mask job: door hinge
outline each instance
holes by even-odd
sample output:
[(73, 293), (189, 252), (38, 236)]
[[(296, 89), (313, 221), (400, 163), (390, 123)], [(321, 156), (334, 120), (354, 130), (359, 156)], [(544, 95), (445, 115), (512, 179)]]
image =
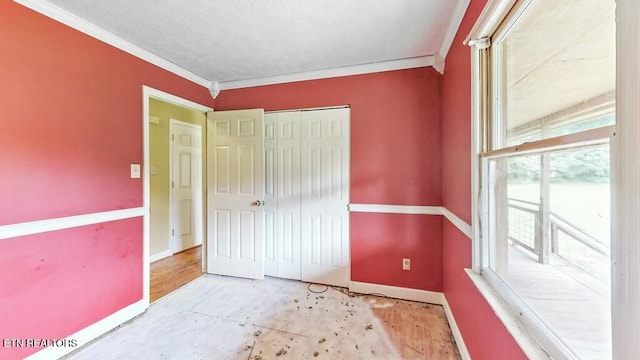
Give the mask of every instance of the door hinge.
[(174, 236), (175, 235), (175, 231), (176, 230), (172, 229), (172, 234), (170, 235)]
[(175, 139), (175, 134), (172, 134), (171, 138), (173, 142)]
[(174, 188), (174, 181), (171, 182), (171, 187)]

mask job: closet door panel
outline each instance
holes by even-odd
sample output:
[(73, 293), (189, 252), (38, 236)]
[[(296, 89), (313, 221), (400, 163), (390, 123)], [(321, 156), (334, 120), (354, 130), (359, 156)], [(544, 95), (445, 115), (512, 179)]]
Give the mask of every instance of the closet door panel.
[(350, 279), (349, 215), (348, 211), (350, 178), (349, 173), (350, 112), (348, 108), (301, 112), (301, 162), (302, 266), (302, 280), (340, 286), (348, 286)]
[(277, 148), (278, 158), (277, 185), (278, 258), (278, 277), (301, 280), (301, 244), (300, 221), (301, 202), (300, 191), (300, 111), (279, 113), (277, 119), (277, 134), (278, 144)]

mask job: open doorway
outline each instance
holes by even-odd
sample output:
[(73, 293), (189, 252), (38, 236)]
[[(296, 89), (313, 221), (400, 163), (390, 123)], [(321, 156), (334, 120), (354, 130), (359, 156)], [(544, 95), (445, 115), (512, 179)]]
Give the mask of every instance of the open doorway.
[(206, 112), (212, 109), (156, 90), (145, 88), (145, 136), (148, 140), (145, 145), (145, 206), (148, 211), (145, 223), (145, 242), (148, 256), (145, 262), (145, 296), (151, 303), (179, 288), (203, 274), (203, 264), (207, 261), (202, 257), (206, 252), (202, 249), (206, 244), (206, 235), (203, 224), (206, 213), (204, 205), (206, 153), (206, 137), (202, 136), (206, 131)]

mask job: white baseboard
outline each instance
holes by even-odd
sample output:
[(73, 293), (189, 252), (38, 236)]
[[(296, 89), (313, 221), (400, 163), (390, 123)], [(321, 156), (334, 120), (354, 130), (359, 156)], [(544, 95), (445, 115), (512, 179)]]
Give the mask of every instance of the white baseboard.
[(147, 301), (140, 300), (93, 324), (69, 336), (65, 339), (76, 341), (77, 347), (48, 347), (26, 358), (27, 360), (58, 359), (80, 348), (122, 324), (130, 320), (144, 312), (148, 306)]
[(388, 297), (406, 300), (422, 302), (440, 305), (445, 301), (444, 296), (441, 292), (436, 292), (407, 288), (376, 284), (351, 281), (349, 287), (349, 291), (351, 292), (363, 294), (381, 294)]
[(455, 341), (462, 360), (471, 360), (471, 357), (469, 353), (461, 333), (458, 327), (455, 319), (451, 309), (445, 296), (443, 296), (443, 300), (444, 300), (442, 305)]
[(170, 250), (166, 250), (159, 253), (152, 255), (150, 255), (149, 259), (149, 263), (152, 263), (159, 260), (172, 256), (172, 254)]

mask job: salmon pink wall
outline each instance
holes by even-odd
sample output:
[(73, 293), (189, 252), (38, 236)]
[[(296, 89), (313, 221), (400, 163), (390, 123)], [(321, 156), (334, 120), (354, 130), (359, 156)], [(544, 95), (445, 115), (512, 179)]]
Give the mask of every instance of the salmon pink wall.
[[(471, 68), (470, 49), (462, 43), (485, 5), (487, 0), (472, 0), (446, 60), (446, 70), (443, 78), (442, 147), (442, 187), (443, 205), (467, 223), (471, 223)], [(467, 275), (464, 269), (472, 266), (471, 257), (472, 243), (470, 239), (456, 228), (447, 220), (443, 220), (443, 282), (444, 292), (472, 358), (497, 360), (502, 359), (527, 359), (524, 354)]]
[(468, 350), (473, 360), (507, 360), (528, 359), (525, 355), (472, 282), (464, 270), (471, 267), (471, 244), (470, 239), (447, 220), (443, 220), (443, 239), (444, 267), (443, 272), (444, 290), (447, 301), (453, 313)]
[[(437, 216), (367, 213), (351, 213), (351, 244), (352, 280), (364, 282), (434, 291), (442, 291), (442, 239), (441, 228), (442, 218)], [(403, 271), (401, 265), (402, 258), (411, 258), (411, 271)]]
[[(129, 163), (143, 163), (142, 129), (142, 84), (207, 105), (213, 104), (208, 90), (10, 1), (2, 0), (0, 4), (0, 220), (0, 226), (24, 222), (142, 206), (142, 180), (129, 178)], [(0, 240), (0, 338), (64, 338), (142, 298), (142, 219), (138, 218), (10, 239)], [(0, 359), (21, 358), (40, 349), (28, 348), (16, 351), (0, 348)]]
[[(142, 298), (142, 286), (140, 276), (142, 272), (142, 243), (140, 239), (142, 218), (129, 219), (9, 239), (0, 241), (0, 339), (62, 339), (121, 309), (124, 305), (134, 303)], [(21, 359), (35, 349), (0, 347), (0, 359)]]
[(248, 88), (222, 91), (216, 100), (216, 111), (262, 107), (267, 111), (343, 105), (351, 105), (351, 203), (363, 203), (411, 205), (427, 205), (440, 204), (440, 162), (439, 158), (440, 106), (440, 75), (431, 68), (413, 69)]
[(207, 105), (213, 102), (207, 89), (203, 88), (12, 2), (2, 1), (0, 11), (0, 80), (0, 160), (3, 175), (0, 182), (0, 225), (87, 213), (142, 206), (142, 180), (129, 178), (129, 163), (142, 163), (142, 84)]
[[(267, 111), (343, 105), (351, 105), (351, 203), (407, 205), (441, 205), (440, 146), (440, 99), (441, 75), (430, 67), (403, 70), (222, 91), (216, 100), (216, 110), (263, 108)], [(419, 219), (405, 215), (351, 214), (352, 280), (366, 282), (439, 291), (441, 286), (440, 222), (424, 216)], [(407, 273), (401, 271), (402, 254), (416, 254), (412, 260), (421, 269), (434, 269), (425, 275), (416, 270)], [(362, 230), (375, 224), (377, 231), (363, 234)], [(411, 234), (403, 238), (402, 234)]]

